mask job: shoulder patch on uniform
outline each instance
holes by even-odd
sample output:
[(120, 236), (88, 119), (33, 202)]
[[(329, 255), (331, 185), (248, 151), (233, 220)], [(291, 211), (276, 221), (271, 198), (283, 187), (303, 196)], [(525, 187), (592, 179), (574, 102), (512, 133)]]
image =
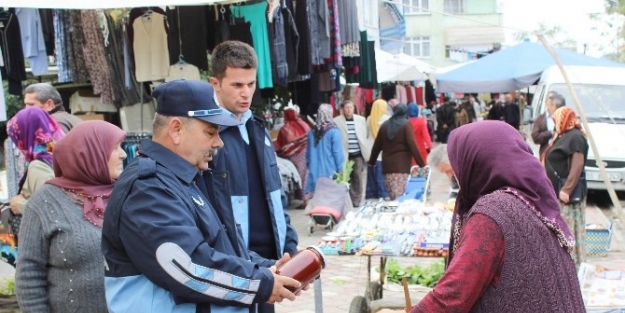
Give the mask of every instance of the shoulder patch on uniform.
[(152, 177), (156, 176), (157, 165), (155, 160), (148, 158), (140, 158), (136, 161), (140, 163), (138, 163), (138, 175), (139, 179), (145, 178)]

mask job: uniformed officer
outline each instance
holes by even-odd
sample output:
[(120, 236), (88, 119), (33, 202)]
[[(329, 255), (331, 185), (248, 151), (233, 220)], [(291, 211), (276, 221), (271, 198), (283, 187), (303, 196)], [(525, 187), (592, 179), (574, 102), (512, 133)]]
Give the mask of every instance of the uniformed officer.
[[(205, 82), (178, 80), (161, 84), (152, 92), (157, 101), (156, 112), (153, 124), (153, 139), (142, 141), (138, 158), (127, 167), (116, 183), (107, 207), (102, 236), (106, 265), (105, 278), (106, 298), (111, 312), (251, 312), (254, 303), (279, 302), (286, 298), (294, 301), (295, 295), (285, 287), (298, 287), (300, 283), (290, 278), (275, 274), (274, 262), (245, 249), (239, 235), (233, 240), (226, 234), (238, 231), (225, 228), (219, 215), (208, 200), (206, 187), (200, 177), (201, 171), (206, 171), (215, 151), (223, 145), (219, 135), (219, 126), (235, 126), (241, 123), (215, 103), (212, 85)], [(284, 262), (287, 257), (277, 262)]]

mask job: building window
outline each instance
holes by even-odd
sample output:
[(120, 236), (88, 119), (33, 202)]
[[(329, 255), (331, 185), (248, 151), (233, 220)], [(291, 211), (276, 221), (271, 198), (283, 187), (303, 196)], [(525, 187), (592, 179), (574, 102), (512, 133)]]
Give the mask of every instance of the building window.
[(361, 8), (363, 9), (363, 17), (364, 25), (370, 27), (378, 27), (379, 23), (378, 22), (378, 6), (376, 5), (371, 5), (367, 0), (363, 0)]
[(403, 0), (404, 15), (405, 14), (429, 14), (429, 0)]
[(430, 37), (423, 36), (425, 37), (410, 37), (406, 38), (404, 46), (404, 53), (412, 56), (419, 57), (428, 58), (426, 57), (431, 57), (430, 46)]
[(466, 11), (465, 0), (444, 0), (444, 12), (450, 14), (462, 14), (466, 13)]

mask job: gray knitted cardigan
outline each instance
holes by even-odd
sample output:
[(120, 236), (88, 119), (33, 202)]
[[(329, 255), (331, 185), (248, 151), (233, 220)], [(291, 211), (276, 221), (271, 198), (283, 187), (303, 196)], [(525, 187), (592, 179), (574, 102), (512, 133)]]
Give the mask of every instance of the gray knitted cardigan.
[(75, 312), (88, 313), (107, 313), (104, 286), (104, 259), (101, 249), (101, 230), (83, 217), (82, 208), (73, 203), (59, 187), (44, 184), (31, 198), (23, 217), (19, 235), (20, 241), (16, 277), (16, 293), (21, 310), (25, 313), (33, 312), (42, 313), (48, 312), (69, 313)]

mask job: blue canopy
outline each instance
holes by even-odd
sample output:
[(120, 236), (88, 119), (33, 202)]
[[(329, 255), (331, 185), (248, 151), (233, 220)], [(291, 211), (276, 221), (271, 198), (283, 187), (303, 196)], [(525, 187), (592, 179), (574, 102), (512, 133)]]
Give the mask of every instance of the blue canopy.
[[(535, 83), (546, 68), (556, 64), (555, 61), (544, 47), (538, 43), (524, 42), (515, 46), (495, 52), (467, 65), (437, 76), (437, 92), (465, 92), (469, 93), (490, 92), (509, 92), (527, 87)], [(555, 50), (564, 65), (574, 65), (620, 67), (625, 67), (625, 64), (618, 63), (605, 59), (599, 59), (567, 50), (555, 48)]]

